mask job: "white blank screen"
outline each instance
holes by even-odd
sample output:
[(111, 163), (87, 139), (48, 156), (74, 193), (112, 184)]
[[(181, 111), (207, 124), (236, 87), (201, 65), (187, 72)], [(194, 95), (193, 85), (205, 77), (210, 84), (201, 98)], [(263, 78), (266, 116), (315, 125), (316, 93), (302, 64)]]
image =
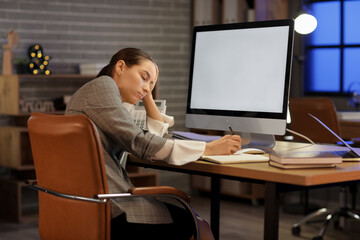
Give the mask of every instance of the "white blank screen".
[(287, 54), (289, 30), (288, 26), (282, 27), (246, 29), (227, 30), (203, 32), (198, 32), (196, 38), (190, 108), (194, 109), (203, 109), (281, 113), (283, 109), (283, 104)]

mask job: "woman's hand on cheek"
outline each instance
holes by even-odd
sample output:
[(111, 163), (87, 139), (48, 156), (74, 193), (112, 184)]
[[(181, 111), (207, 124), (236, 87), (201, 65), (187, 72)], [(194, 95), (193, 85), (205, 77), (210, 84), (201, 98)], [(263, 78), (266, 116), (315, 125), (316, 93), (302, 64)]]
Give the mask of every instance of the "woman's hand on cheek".
[(157, 106), (156, 105), (151, 93), (148, 93), (143, 99), (144, 104), (147, 115), (148, 116), (151, 118), (155, 120), (162, 121), (162, 122), (164, 121)]
[(152, 94), (153, 93), (149, 93), (145, 95), (143, 99), (142, 99), (144, 103), (148, 103), (152, 101), (154, 101)]

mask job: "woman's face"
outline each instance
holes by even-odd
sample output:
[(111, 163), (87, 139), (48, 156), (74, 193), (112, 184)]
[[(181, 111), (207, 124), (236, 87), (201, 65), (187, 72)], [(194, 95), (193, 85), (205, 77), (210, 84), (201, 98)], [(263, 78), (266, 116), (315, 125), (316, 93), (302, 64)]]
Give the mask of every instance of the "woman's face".
[(113, 72), (113, 77), (119, 89), (121, 97), (123, 102), (127, 102), (132, 104), (136, 104), (140, 100), (141, 100), (148, 94), (152, 91), (156, 83), (157, 79), (158, 72), (157, 68), (153, 62), (146, 59), (141, 61), (138, 65), (134, 65), (131, 67), (126, 66), (125, 61), (121, 60), (116, 64), (114, 74)]

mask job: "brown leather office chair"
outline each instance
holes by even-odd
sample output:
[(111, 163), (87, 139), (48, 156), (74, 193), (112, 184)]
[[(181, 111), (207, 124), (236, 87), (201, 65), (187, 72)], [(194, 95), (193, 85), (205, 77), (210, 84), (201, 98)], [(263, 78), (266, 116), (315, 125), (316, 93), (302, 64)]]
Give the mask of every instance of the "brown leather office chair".
[[(314, 119), (307, 114), (309, 113), (317, 117), (327, 125), (331, 129), (340, 136), (340, 129), (339, 124), (337, 118), (335, 106), (331, 100), (327, 98), (309, 98), (291, 98), (289, 101), (289, 107), (291, 120), (290, 127), (291, 129), (300, 133), (308, 137), (315, 142), (322, 143), (336, 143), (338, 140), (324, 128)], [(294, 138), (295, 141), (305, 141), (304, 139), (299, 137), (295, 135)]]
[[(289, 107), (291, 119), (290, 128), (295, 131), (301, 133), (315, 142), (320, 143), (334, 143), (338, 142), (337, 138), (332, 135), (315, 120), (307, 114), (309, 113), (317, 117), (338, 135), (341, 136), (340, 129), (336, 113), (336, 109), (332, 101), (327, 98), (313, 98), (309, 97), (307, 98), (291, 98), (289, 102)], [(326, 215), (324, 223), (317, 236), (314, 237), (313, 240), (322, 240), (328, 225), (329, 225), (330, 221), (335, 220), (335, 226), (339, 226), (339, 217), (350, 217), (359, 220), (359, 215), (351, 211), (345, 206), (341, 206), (337, 209), (333, 210), (325, 208), (321, 208), (309, 214), (293, 225), (292, 232), (295, 235), (299, 235), (301, 230), (301, 225), (309, 221), (322, 215)], [(340, 203), (344, 203), (346, 205), (345, 201), (346, 187), (342, 186), (339, 193)], [(350, 189), (353, 193), (354, 198), (356, 190), (356, 185), (349, 185)], [(294, 135), (294, 141), (304, 141), (304, 139)]]
[(145, 196), (164, 196), (173, 198), (191, 212), (197, 232), (193, 235), (197, 239), (213, 239), (209, 225), (196, 216), (189, 204), (189, 197), (181, 191), (171, 187), (155, 187), (133, 188), (128, 193), (108, 194), (108, 188), (103, 158), (102, 148), (96, 128), (90, 119), (82, 115), (52, 115), (33, 113), (28, 122), (29, 133), (37, 180), (28, 181), (30, 187), (39, 191), (39, 231), (41, 239), (106, 239), (110, 239), (110, 231), (111, 223), (109, 199), (117, 197), (123, 198)]

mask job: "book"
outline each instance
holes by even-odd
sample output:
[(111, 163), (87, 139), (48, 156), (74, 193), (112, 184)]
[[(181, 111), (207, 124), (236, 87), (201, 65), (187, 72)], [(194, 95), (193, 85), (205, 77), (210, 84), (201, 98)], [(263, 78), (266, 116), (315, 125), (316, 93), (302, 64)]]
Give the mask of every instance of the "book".
[(283, 164), (270, 160), (269, 163), (270, 166), (279, 167), (277, 168), (286, 169), (300, 169), (317, 168), (327, 168), (336, 167), (336, 164), (331, 163), (327, 164)]
[(222, 164), (242, 163), (246, 163), (263, 162), (268, 162), (270, 157), (266, 154), (250, 154), (242, 153), (244, 154), (228, 155), (220, 155), (206, 156), (202, 156), (201, 159), (202, 160), (208, 161), (213, 163)]
[(274, 161), (275, 162), (283, 164), (334, 164), (341, 163), (343, 159), (339, 156), (329, 152), (309, 151), (289, 151), (287, 152), (274, 153), (270, 154), (270, 160)]

